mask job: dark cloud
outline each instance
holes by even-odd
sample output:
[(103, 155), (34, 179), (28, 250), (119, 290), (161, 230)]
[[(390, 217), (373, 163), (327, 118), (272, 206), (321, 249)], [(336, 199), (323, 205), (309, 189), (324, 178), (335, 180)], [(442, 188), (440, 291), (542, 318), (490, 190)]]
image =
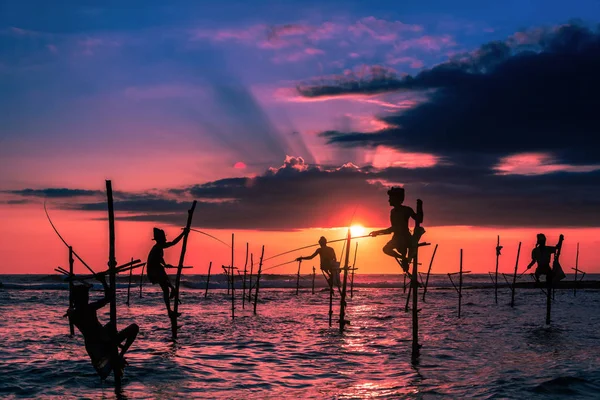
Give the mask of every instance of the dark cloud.
[(59, 188), (55, 188), (33, 189), (28, 188), (26, 189), (10, 191), (6, 193), (27, 197), (37, 197), (60, 198), (80, 197), (85, 196), (95, 196), (104, 194), (100, 191), (77, 189)]
[(600, 145), (598, 130), (598, 110), (600, 106), (600, 31), (577, 25), (565, 25), (558, 28), (519, 34), (503, 42), (488, 43), (473, 53), (460, 56), (414, 76), (398, 77), (385, 72), (368, 81), (344, 81), (327, 85), (299, 87), (299, 94), (309, 97), (380, 93), (386, 91), (430, 92), (427, 100), (413, 108), (381, 119), (391, 127), (374, 133), (329, 131), (321, 133), (329, 142), (351, 147), (384, 145), (405, 150), (433, 153), (462, 161), (475, 154), (492, 156), (490, 162), (499, 156), (522, 152), (550, 152), (561, 162), (572, 164), (600, 163), (600, 153), (589, 150)]
[[(350, 164), (337, 168), (307, 165), (302, 158), (288, 157), (280, 168), (273, 168), (258, 177), (225, 179), (154, 194), (130, 194), (114, 202), (118, 219), (180, 225), (185, 224), (186, 212), (193, 197), (198, 200), (194, 221), (196, 227), (205, 228), (279, 230), (292, 230), (319, 227), (347, 226), (352, 220), (374, 226), (388, 226), (389, 208), (385, 187), (392, 183), (401, 183), (407, 190), (406, 204), (413, 207), (417, 198), (425, 200), (425, 226), (458, 225), (532, 227), (600, 227), (600, 171), (581, 173), (559, 172), (534, 176), (512, 175), (497, 175), (482, 168), (478, 164), (442, 165), (417, 169), (389, 168), (380, 170), (370, 167), (360, 168)], [(106, 210), (106, 202), (98, 202), (71, 204), (71, 208), (89, 211)]]

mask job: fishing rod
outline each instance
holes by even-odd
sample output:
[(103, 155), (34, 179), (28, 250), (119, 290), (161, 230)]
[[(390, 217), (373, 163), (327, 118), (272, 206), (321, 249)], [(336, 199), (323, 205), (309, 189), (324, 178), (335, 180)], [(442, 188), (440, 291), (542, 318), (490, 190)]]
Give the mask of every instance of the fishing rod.
[[(61, 240), (67, 247), (72, 249), (72, 248), (65, 240), (60, 234), (55, 226), (52, 221), (47, 210), (46, 205), (46, 199), (44, 202), (44, 210), (48, 220), (50, 223), (53, 229), (58, 236)], [(90, 266), (73, 250), (72, 251), (73, 255), (93, 274), (96, 275), (96, 274)]]
[(216, 240), (230, 248), (232, 246), (214, 236), (200, 230), (192, 228), (190, 228), (190, 231), (193, 231), (207, 236)]
[[(319, 246), (318, 242), (317, 244), (313, 244), (311, 245), (305, 246), (291, 250), (272, 256), (264, 260), (265, 261), (287, 254), (297, 251), (302, 250), (313, 247)], [(346, 238), (341, 238), (343, 239), (338, 239), (329, 241), (326, 243), (334, 243), (338, 242), (345, 241), (348, 239)], [(375, 236), (367, 235), (362, 235), (364, 236), (351, 237), (352, 240), (357, 239), (370, 237), (374, 237)]]

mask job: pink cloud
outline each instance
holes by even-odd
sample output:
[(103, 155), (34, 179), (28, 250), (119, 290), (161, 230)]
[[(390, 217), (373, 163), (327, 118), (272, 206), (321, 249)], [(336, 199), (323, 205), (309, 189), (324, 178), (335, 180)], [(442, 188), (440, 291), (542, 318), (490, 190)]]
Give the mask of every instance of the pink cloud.
[(419, 32), (423, 30), (423, 27), (416, 25), (406, 24), (399, 21), (388, 21), (371, 16), (369, 17), (363, 18), (348, 27), (348, 31), (357, 37), (361, 36), (364, 34), (368, 35), (374, 39), (384, 42), (390, 42), (396, 40), (401, 32)]
[(288, 63), (301, 61), (318, 55), (326, 53), (320, 49), (314, 48), (307, 48), (302, 50), (296, 51), (291, 53), (278, 55), (272, 58), (272, 61), (276, 63)]
[(449, 35), (434, 36), (430, 35), (427, 35), (411, 39), (403, 40), (398, 43), (394, 46), (397, 51), (404, 51), (413, 48), (424, 50), (433, 51), (439, 51), (444, 48), (456, 46), (456, 43), (453, 38)]
[(424, 65), (423, 61), (413, 57), (404, 56), (404, 57), (389, 58), (387, 62), (393, 65), (398, 64), (408, 64), (412, 68), (422, 68)]
[(494, 167), (498, 175), (540, 175), (557, 172), (588, 172), (600, 170), (600, 165), (578, 165), (560, 164), (551, 154), (545, 153), (521, 153), (501, 158), (499, 163)]
[(58, 51), (57, 47), (56, 46), (52, 44), (49, 44), (46, 46), (49, 51), (56, 54)]
[(365, 151), (365, 160), (376, 168), (382, 168), (397, 167), (410, 169), (421, 168), (431, 168), (439, 163), (439, 157), (432, 154), (425, 153), (407, 152), (383, 146), (379, 146), (374, 150)]

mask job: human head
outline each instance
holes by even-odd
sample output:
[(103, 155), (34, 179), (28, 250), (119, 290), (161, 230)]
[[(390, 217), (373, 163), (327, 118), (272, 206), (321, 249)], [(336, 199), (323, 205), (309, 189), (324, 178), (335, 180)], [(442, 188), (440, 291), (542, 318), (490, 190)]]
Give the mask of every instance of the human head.
[(327, 239), (323, 236), (321, 236), (318, 242), (323, 248), (327, 243)]
[(544, 246), (546, 242), (546, 238), (544, 234), (540, 233), (541, 234), (537, 234), (537, 245)]
[(154, 229), (153, 227), (153, 236), (154, 236), (153, 240), (154, 240), (158, 243), (165, 243), (166, 241), (166, 237), (165, 232), (161, 229), (155, 227)]
[(398, 206), (402, 204), (405, 198), (405, 192), (404, 188), (398, 187), (392, 187), (392, 188), (388, 190), (389, 202), (390, 206)]
[(81, 307), (87, 305), (89, 300), (89, 292), (90, 286), (86, 285), (74, 285), (72, 289), (72, 301), (75, 307)]

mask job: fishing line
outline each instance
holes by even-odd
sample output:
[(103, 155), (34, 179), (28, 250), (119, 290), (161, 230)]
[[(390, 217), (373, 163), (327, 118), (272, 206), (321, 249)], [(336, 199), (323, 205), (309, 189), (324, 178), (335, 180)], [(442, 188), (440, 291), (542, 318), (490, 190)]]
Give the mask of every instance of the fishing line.
[(218, 241), (228, 247), (231, 248), (231, 245), (221, 240), (214, 236), (202, 231), (198, 230), (199, 229), (190, 228), (190, 231), (193, 231), (207, 236)]

